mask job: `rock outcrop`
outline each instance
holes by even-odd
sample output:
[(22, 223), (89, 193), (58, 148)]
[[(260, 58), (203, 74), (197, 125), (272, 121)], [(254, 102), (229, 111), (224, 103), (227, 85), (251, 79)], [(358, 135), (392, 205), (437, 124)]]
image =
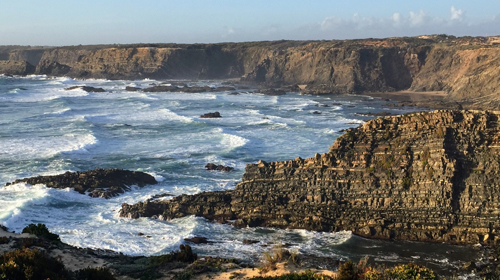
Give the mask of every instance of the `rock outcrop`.
[(195, 215), (223, 222), (235, 219), (234, 226), (266, 226), (284, 228), (299, 228), (321, 231), (351, 230), (355, 234), (372, 238), (462, 243), (500, 244), (500, 238), (500, 112), (460, 111), (435, 111), (374, 119), (355, 129), (350, 129), (336, 140), (328, 152), (308, 159), (297, 158), (290, 161), (248, 164), (242, 180), (233, 191), (217, 192), (207, 192), (194, 195), (181, 195), (169, 201), (154, 201), (122, 206), (121, 216), (134, 218), (161, 215), (167, 219)]
[(222, 117), (220, 113), (216, 111), (217, 112), (204, 113), (206, 114), (200, 115), (200, 118), (220, 118)]
[(4, 61), (0, 60), (0, 72), (1, 74), (12, 75), (26, 75), (30, 74), (34, 72), (35, 67), (29, 63), (25, 61), (11, 61), (13, 60)]
[(97, 197), (110, 198), (118, 195), (130, 189), (130, 186), (135, 185), (142, 187), (146, 185), (158, 184), (153, 176), (142, 172), (124, 170), (122, 169), (99, 169), (82, 172), (67, 172), (63, 174), (52, 176), (41, 176), (19, 179), (12, 183), (7, 183), (6, 185), (18, 183), (25, 183), (33, 185), (39, 184), (43, 184), (51, 188), (59, 188), (57, 189), (71, 188), (82, 194), (87, 193), (92, 197)]
[[(449, 101), (458, 101), (471, 107), (490, 108), (500, 108), (500, 37), (459, 37), (440, 35), (428, 36), (379, 39), (320, 41), (287, 41), (185, 45), (173, 44), (124, 45), (77, 46), (33, 49), (25, 47), (0, 47), (0, 60), (26, 61), (37, 68), (26, 72), (56, 76), (67, 76), (79, 78), (136, 79), (150, 78), (161, 79), (220, 79), (239, 78), (244, 82), (271, 87), (292, 86), (305, 94), (363, 93), (406, 90), (417, 91), (441, 91), (446, 93)], [(0, 73), (6, 73), (1, 66)]]
[(219, 165), (213, 163), (209, 163), (205, 165), (205, 169), (207, 170), (214, 171), (223, 171), (228, 172), (233, 170), (234, 168), (229, 166)]

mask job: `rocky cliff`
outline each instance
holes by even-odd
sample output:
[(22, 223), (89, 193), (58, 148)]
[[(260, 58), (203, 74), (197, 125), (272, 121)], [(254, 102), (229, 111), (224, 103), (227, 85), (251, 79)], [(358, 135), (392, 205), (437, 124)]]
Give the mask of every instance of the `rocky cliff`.
[[(445, 91), (449, 99), (467, 104), (477, 104), (481, 107), (499, 108), (500, 102), (500, 37), (457, 37), (442, 35), (416, 37), (333, 41), (289, 41), (182, 45), (174, 44), (124, 45), (79, 46), (50, 48), (0, 47), (0, 60), (25, 61), (37, 68), (30, 73), (60, 76), (64, 75), (79, 78), (135, 79), (147, 78), (164, 79), (215, 79), (238, 78), (245, 82), (268, 86), (307, 85), (303, 93), (358, 93), (405, 90), (420, 91)], [(8, 73), (1, 68), (0, 73)]]
[(350, 230), (357, 235), (373, 238), (430, 241), (438, 242), (498, 244), (500, 225), (500, 139), (499, 112), (459, 111), (436, 111), (381, 118), (372, 120), (355, 129), (351, 129), (338, 138), (327, 153), (307, 159), (297, 159), (281, 162), (262, 162), (248, 165), (241, 181), (233, 191), (201, 193), (193, 196), (183, 195), (166, 202), (152, 200), (132, 205), (123, 204), (120, 216), (135, 218), (156, 215), (167, 220), (192, 214), (223, 222), (233, 219), (236, 226), (268, 226), (284, 228), (301, 228), (320, 231)]

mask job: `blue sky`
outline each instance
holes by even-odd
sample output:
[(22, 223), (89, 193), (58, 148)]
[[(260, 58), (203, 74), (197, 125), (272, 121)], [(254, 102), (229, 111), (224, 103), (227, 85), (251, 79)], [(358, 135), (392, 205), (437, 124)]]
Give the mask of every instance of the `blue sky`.
[(307, 1), (291, 0), (285, 1), (241, 0), (146, 0), (142, 1), (118, 0), (57, 1), (53, 0), (36, 1), (32, 0), (4, 0), (0, 8), (0, 45), (14, 44), (29, 45), (67, 45), (90, 44), (135, 43), (197, 43), (232, 42), (287, 39), (292, 40), (320, 40), (366, 38), (379, 38), (397, 36), (413, 36), (427, 34), (442, 34), (479, 36), (500, 35), (500, 0), (452, 1), (446, 0), (390, 1), (386, 0), (370, 1), (341, 1), (311, 0)]

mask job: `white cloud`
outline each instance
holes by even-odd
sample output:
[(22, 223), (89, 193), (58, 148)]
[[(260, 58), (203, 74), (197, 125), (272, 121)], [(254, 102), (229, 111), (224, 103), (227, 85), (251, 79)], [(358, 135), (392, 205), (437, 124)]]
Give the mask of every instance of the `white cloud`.
[(410, 22), (410, 26), (419, 26), (423, 24), (426, 19), (427, 13), (422, 10), (421, 10), (417, 13), (411, 11), (409, 17)]
[(451, 20), (455, 20), (462, 21), (464, 17), (465, 13), (460, 9), (456, 9), (453, 5), (450, 10), (451, 14)]
[(399, 26), (401, 23), (402, 18), (401, 14), (397, 13), (394, 13), (392, 17), (393, 22), (394, 20), (394, 25), (397, 26)]
[(342, 39), (365, 38), (379, 38), (401, 36), (415, 36), (427, 34), (448, 34), (458, 36), (491, 36), (500, 34), (500, 15), (481, 21), (470, 21), (465, 17), (466, 11), (452, 6), (450, 9), (450, 17), (447, 18), (432, 16), (425, 10), (413, 11), (405, 15), (398, 12), (393, 13), (391, 17), (365, 17), (359, 14), (355, 14), (350, 18), (343, 18), (335, 16), (328, 17), (314, 27), (314, 25), (304, 26), (303, 28), (297, 29), (295, 33), (291, 32), (288, 34), (297, 34), (302, 33), (301, 39)]

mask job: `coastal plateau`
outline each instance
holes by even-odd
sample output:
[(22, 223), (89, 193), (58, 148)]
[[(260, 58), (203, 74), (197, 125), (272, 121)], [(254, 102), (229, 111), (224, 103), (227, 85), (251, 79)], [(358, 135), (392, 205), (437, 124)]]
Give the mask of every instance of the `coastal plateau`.
[(349, 129), (333, 143), (329, 152), (306, 159), (299, 158), (281, 162), (260, 162), (248, 165), (241, 181), (234, 190), (178, 196), (169, 201), (158, 201), (153, 199), (133, 205), (123, 204), (120, 216), (133, 218), (154, 217), (161, 219), (171, 219), (189, 215), (194, 215), (221, 222), (231, 222), (236, 226), (268, 226), (282, 228), (298, 228), (320, 231), (350, 230), (357, 235), (373, 238), (427, 241), (434, 242), (500, 244), (500, 176), (500, 139), (499, 112), (469, 111), (448, 111), (444, 110), (386, 117), (371, 120), (357, 128)]
[(44, 74), (52, 76), (68, 76), (78, 78), (133, 79), (151, 78), (158, 79), (220, 79), (237, 78), (244, 82), (269, 87), (300, 85), (303, 93), (320, 94), (386, 92), (407, 90), (411, 92), (444, 92), (447, 101), (458, 102), (465, 107), (488, 108), (499, 108), (500, 93), (500, 37), (458, 37), (443, 35), (379, 39), (319, 41), (287, 41), (185, 45), (171, 44), (107, 45), (56, 47), (32, 47), (6, 46), (0, 47), (0, 73), (16, 75), (35, 74)]

